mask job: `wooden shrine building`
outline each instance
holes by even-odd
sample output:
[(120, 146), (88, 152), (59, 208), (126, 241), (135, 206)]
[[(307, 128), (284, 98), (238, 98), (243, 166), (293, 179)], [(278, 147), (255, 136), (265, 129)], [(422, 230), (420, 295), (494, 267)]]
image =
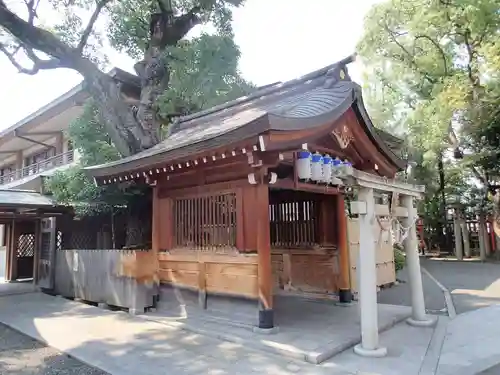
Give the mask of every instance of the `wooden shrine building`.
[[(345, 193), (354, 191), (358, 200), (347, 207), (360, 218), (360, 256), (358, 267), (363, 341), (357, 353), (369, 355), (384, 355), (384, 350), (378, 346), (375, 270), (375, 251), (372, 230), (366, 226), (374, 222), (374, 189), (405, 194), (410, 226), (413, 212), (413, 198), (421, 195), (423, 189), (394, 181), (395, 173), (407, 167), (386, 142), (395, 140), (375, 129), (364, 106), (360, 87), (350, 79), (346, 66), (350, 58), (294, 80), (265, 87), (248, 96), (178, 119), (171, 127), (170, 136), (150, 149), (115, 162), (88, 168), (98, 185), (126, 183), (143, 179), (154, 188), (152, 253), (158, 258), (157, 276), (160, 282), (197, 290), (202, 305), (210, 294), (222, 294), (259, 300), (259, 329), (274, 328), (273, 294), (287, 292), (297, 285), (302, 290), (338, 295), (340, 303), (351, 302), (350, 263), (347, 236)], [(418, 280), (412, 283), (415, 292), (413, 321), (427, 325), (421, 284)], [(410, 233), (407, 241), (414, 254), (408, 256), (410, 272), (414, 279), (420, 278), (416, 243)]]

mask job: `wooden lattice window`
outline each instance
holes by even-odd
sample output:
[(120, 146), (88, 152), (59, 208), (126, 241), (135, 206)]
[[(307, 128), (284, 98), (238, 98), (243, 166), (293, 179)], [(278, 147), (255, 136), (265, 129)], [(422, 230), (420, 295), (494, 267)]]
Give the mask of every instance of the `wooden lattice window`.
[(91, 250), (96, 249), (97, 237), (97, 232), (92, 232), (89, 230), (83, 230), (79, 231), (75, 229), (71, 232), (70, 243), (68, 249), (87, 249)]
[(236, 196), (233, 192), (224, 194), (210, 195), (186, 198), (182, 198), (174, 200), (173, 215), (174, 221), (175, 247), (187, 248), (191, 249), (208, 251), (220, 249), (231, 249), (236, 247)]
[(61, 231), (57, 231), (56, 234), (56, 250), (61, 250), (63, 245), (63, 233)]
[(21, 234), (19, 237), (18, 241), (17, 252), (17, 257), (19, 258), (26, 257), (30, 257), (34, 256), (35, 244), (35, 235), (33, 234)]
[(277, 248), (301, 248), (313, 246), (319, 242), (318, 236), (319, 213), (318, 202), (314, 200), (298, 200), (298, 201), (274, 203), (270, 204), (269, 208), (270, 212), (270, 226), (271, 246)]

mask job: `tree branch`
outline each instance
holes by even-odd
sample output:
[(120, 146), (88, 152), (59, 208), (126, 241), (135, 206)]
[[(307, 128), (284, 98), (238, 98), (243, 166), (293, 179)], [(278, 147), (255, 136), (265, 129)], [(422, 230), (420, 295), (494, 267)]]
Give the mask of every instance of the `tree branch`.
[(33, 62), (33, 68), (25, 68), (16, 60), (15, 56), (17, 52), (21, 47), (20, 45), (13, 53), (9, 52), (7, 48), (2, 44), (0, 44), (0, 52), (4, 53), (13, 66), (21, 73), (30, 75), (34, 75), (41, 70), (47, 70), (56, 68), (61, 67), (59, 60), (55, 59), (45, 60), (41, 60), (28, 49), (25, 48), (25, 51), (28, 56)]
[(438, 51), (440, 54), (443, 62), (444, 74), (446, 76), (448, 76), (448, 70), (446, 54), (445, 53), (439, 44), (433, 39), (430, 36), (421, 34), (423, 35), (417, 35), (415, 38), (415, 43), (420, 39), (426, 39), (432, 43)]
[(37, 9), (39, 4), (39, 0), (24, 0), (28, 10), (28, 23), (31, 25), (33, 25), (34, 20), (37, 16)]
[(69, 67), (69, 60), (75, 57), (77, 51), (63, 42), (53, 34), (36, 26), (31, 25), (26, 21), (22, 19), (7, 8), (4, 1), (0, 0), (0, 25), (5, 29), (13, 36), (22, 42), (23, 47), (40, 51), (58, 60), (62, 65)]
[(163, 38), (162, 42), (166, 45), (175, 45), (195, 26), (201, 23), (201, 19), (197, 16), (200, 11), (200, 7), (193, 7), (190, 11), (186, 13), (174, 18), (173, 24), (165, 30), (163, 34)]
[(168, 8), (163, 1), (164, 0), (157, 0), (159, 8), (160, 8), (161, 13), (165, 15), (169, 13), (173, 13), (172, 9), (171, 2), (172, 1), (168, 0), (169, 2)]
[[(93, 13), (83, 33), (76, 49), (81, 54), (84, 48), (88, 41), (88, 39), (93, 29), (94, 25), (98, 18), (102, 10), (106, 5), (112, 1), (113, 0), (100, 0), (97, 4), (96, 8)], [(29, 0), (32, 1), (34, 0)]]
[(397, 38), (400, 35), (406, 35), (404, 34), (396, 33), (390, 29), (386, 22), (384, 22), (383, 26), (386, 31), (395, 44), (408, 56), (410, 65), (414, 67), (418, 73), (422, 75), (428, 82), (432, 84), (436, 84), (437, 80), (432, 77), (426, 72), (421, 71), (417, 64), (415, 60), (415, 56), (410, 53), (407, 48), (398, 41)]

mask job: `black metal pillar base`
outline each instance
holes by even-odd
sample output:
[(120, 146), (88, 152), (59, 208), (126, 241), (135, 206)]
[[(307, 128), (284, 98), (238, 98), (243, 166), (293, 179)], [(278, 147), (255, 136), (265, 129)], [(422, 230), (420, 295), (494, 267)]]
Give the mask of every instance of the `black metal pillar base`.
[(263, 329), (270, 329), (274, 328), (274, 310), (272, 309), (259, 309), (259, 319), (258, 328)]
[(339, 302), (342, 303), (351, 303), (353, 299), (353, 297), (352, 293), (350, 289), (340, 289), (339, 292)]

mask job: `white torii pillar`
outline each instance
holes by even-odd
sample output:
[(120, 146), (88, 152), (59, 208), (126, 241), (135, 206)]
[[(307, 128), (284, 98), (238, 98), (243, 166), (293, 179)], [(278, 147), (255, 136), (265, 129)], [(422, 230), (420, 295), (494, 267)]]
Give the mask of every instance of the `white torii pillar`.
[(374, 193), (372, 188), (366, 188), (362, 187), (359, 191), (358, 200), (365, 203), (366, 210), (359, 213), (359, 233), (360, 233), (357, 269), (359, 284), (358, 288), (359, 294), (359, 302), (361, 321), (361, 332), (362, 342), (354, 347), (354, 352), (360, 356), (371, 357), (383, 357), (387, 355), (387, 348), (379, 346), (377, 298), (376, 263), (375, 242), (373, 226), (375, 219), (375, 206)]
[(418, 243), (416, 233), (416, 226), (417, 212), (413, 203), (414, 197), (405, 194), (402, 199), (404, 205), (408, 212), (408, 216), (406, 220), (405, 226), (409, 228), (407, 237), (404, 242), (404, 246), (406, 255), (406, 262), (408, 271), (411, 295), (412, 309), (412, 316), (407, 320), (408, 324), (415, 326), (431, 326), (437, 321), (434, 319), (429, 319), (426, 314), (419, 257), (418, 248)]

